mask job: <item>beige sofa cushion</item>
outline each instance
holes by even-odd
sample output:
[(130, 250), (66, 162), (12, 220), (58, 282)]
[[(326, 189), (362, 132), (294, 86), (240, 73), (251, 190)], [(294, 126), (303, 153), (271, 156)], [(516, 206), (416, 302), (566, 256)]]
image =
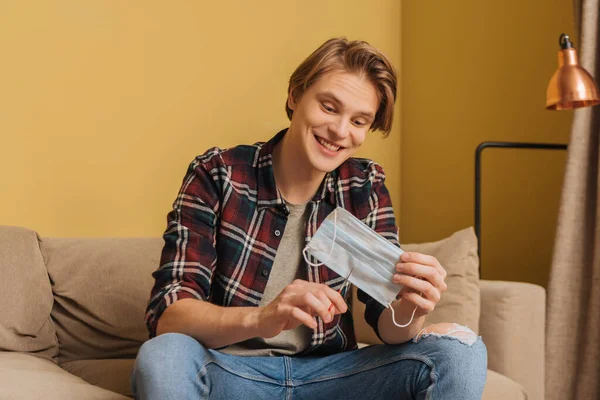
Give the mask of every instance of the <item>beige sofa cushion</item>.
[(65, 370), (81, 378), (87, 382), (94, 385), (126, 396), (133, 397), (131, 389), (130, 379), (135, 359), (129, 359), (84, 360), (74, 361), (61, 365)]
[(128, 400), (127, 397), (89, 384), (77, 377), (68, 373), (50, 361), (22, 353), (0, 352), (0, 399), (21, 400), (54, 400), (75, 399), (98, 400)]
[(0, 350), (27, 352), (46, 359), (51, 359), (57, 355), (58, 351), (55, 329), (50, 317), (53, 301), (52, 290), (40, 246), (39, 238), (35, 232), (24, 228), (0, 226), (0, 305)]
[(527, 400), (528, 397), (523, 387), (514, 381), (498, 373), (488, 369), (487, 374), (487, 380), (481, 400)]
[(152, 272), (157, 269), (163, 242), (161, 238), (133, 239), (129, 238), (99, 239), (62, 239), (54, 238), (44, 240), (47, 257), (48, 272), (52, 280), (55, 297), (55, 303), (52, 313), (60, 345), (59, 360), (60, 364), (81, 359), (134, 358), (140, 345), (149, 338), (144, 322), (144, 313), (153, 283)]
[[(435, 256), (448, 273), (446, 280), (448, 286), (436, 308), (426, 319), (426, 324), (431, 324), (439, 322), (455, 322), (467, 326), (477, 333), (479, 329), (480, 305), (479, 274), (478, 269), (477, 238), (472, 227), (458, 231), (449, 237), (439, 241), (419, 244), (410, 244), (402, 245), (403, 251), (418, 252)], [(353, 288), (353, 316), (357, 337), (357, 341), (372, 344), (381, 342), (373, 331), (364, 320), (364, 312), (365, 306), (356, 297), (356, 288)]]

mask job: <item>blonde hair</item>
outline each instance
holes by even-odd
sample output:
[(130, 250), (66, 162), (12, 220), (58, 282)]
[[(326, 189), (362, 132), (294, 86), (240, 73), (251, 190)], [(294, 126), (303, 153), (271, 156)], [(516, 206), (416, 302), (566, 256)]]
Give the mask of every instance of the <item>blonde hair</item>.
[[(384, 132), (384, 136), (388, 137), (392, 125), (397, 86), (397, 74), (389, 59), (381, 52), (364, 41), (349, 41), (344, 37), (330, 39), (324, 43), (299, 65), (290, 78), (288, 89), (288, 98), (291, 93), (293, 99), (298, 100), (310, 86), (326, 73), (340, 70), (365, 76), (376, 86), (380, 103), (370, 130), (374, 131), (378, 129)], [(286, 111), (288, 118), (292, 119), (293, 111), (286, 102)]]

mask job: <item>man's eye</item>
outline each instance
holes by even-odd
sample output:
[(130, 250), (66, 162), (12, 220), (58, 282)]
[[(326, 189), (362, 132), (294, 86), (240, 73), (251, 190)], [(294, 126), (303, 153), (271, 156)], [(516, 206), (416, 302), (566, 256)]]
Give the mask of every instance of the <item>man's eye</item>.
[(331, 112), (335, 112), (335, 109), (327, 105), (323, 104), (322, 105), (322, 106), (326, 111)]

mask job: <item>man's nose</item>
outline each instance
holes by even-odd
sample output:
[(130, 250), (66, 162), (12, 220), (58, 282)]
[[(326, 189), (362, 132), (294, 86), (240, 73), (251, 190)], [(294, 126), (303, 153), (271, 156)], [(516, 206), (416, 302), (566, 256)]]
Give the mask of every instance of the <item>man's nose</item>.
[(349, 134), (350, 123), (347, 119), (340, 116), (340, 117), (331, 123), (329, 127), (330, 130), (337, 138), (342, 139), (346, 138)]

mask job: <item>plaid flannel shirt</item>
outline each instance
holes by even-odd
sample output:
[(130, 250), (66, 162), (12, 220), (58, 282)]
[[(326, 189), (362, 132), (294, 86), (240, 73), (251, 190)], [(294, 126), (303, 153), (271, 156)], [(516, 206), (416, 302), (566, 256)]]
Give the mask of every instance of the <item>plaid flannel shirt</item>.
[[(160, 266), (153, 274), (155, 282), (146, 311), (146, 322), (151, 338), (156, 335), (157, 322), (166, 308), (180, 299), (191, 298), (210, 302), (220, 306), (258, 306), (262, 298), (289, 213), (285, 202), (276, 186), (273, 172), (272, 155), (275, 146), (288, 130), (283, 130), (268, 142), (245, 145), (223, 150), (215, 147), (195, 158), (189, 166), (178, 195), (168, 215)], [(327, 175), (308, 205), (309, 215), (306, 227), (305, 242), (309, 241), (327, 215), (337, 207), (343, 207), (398, 247), (398, 233), (389, 193), (384, 184), (385, 174), (379, 165), (367, 159), (351, 158)], [(357, 348), (351, 312), (341, 315), (336, 315), (331, 323), (325, 323), (319, 318), (310, 345), (305, 354), (329, 354)], [(323, 283), (336, 290), (340, 288), (345, 280), (325, 265), (314, 267), (307, 265), (302, 259), (300, 267), (306, 269), (309, 282)], [(366, 304), (365, 319), (377, 331), (377, 321), (384, 307), (360, 290), (359, 299)], [(348, 303), (350, 294), (348, 290), (343, 295)]]

